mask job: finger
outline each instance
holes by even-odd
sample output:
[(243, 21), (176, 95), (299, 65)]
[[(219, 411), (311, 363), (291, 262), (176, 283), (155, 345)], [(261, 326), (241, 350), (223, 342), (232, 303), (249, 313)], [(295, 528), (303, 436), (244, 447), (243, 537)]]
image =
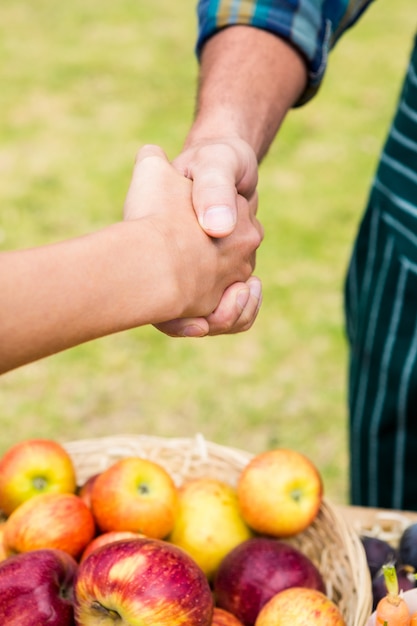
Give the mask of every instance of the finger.
[(209, 326), (209, 335), (232, 334), (243, 332), (251, 328), (258, 314), (262, 301), (262, 288), (260, 280), (256, 277), (252, 277), (245, 283), (236, 283), (226, 290), (218, 306), (214, 312), (206, 318)]
[(164, 150), (160, 146), (153, 144), (146, 144), (140, 148), (136, 155), (135, 162), (137, 165), (147, 158), (154, 157), (161, 158), (167, 162), (169, 161)]
[(161, 332), (172, 337), (193, 337), (197, 338), (206, 336), (209, 332), (209, 324), (205, 318), (181, 318), (154, 325)]
[(250, 329), (256, 318), (262, 302), (262, 288), (260, 280), (253, 276), (245, 283), (236, 283), (228, 288), (224, 293), (218, 306), (214, 312), (206, 318), (182, 318), (154, 325), (158, 330), (169, 336), (176, 337), (203, 337), (208, 335), (233, 334)]
[(173, 164), (185, 175), (193, 181), (193, 203), (200, 225), (210, 236), (218, 238), (227, 236), (234, 230), (237, 219), (237, 194), (240, 193), (248, 198), (252, 197), (256, 188), (257, 180), (257, 162), (254, 153), (243, 141), (234, 146), (218, 143), (206, 145), (197, 150), (188, 161), (187, 152), (176, 159)]
[(234, 180), (223, 172), (215, 169), (197, 172), (193, 180), (193, 184), (192, 197), (198, 220), (201, 226), (206, 233), (213, 237), (224, 237), (230, 234), (235, 228), (237, 217), (237, 193)]

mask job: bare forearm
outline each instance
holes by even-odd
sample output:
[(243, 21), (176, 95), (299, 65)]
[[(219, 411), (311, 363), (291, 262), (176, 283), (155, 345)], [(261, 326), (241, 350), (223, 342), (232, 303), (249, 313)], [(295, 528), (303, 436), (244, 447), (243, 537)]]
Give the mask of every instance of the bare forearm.
[[(157, 280), (164, 274), (157, 261), (164, 264), (165, 276), (169, 263), (161, 260), (162, 246), (151, 241), (139, 224), (125, 223), (116, 224), (91, 235), (40, 248), (4, 253), (0, 256), (0, 284), (3, 305), (0, 310), (0, 373), (34, 360), (107, 334), (163, 319), (171, 302), (175, 302), (174, 282)], [(141, 261), (133, 264), (135, 256)], [(173, 316), (179, 312), (172, 310)]]
[(222, 30), (207, 42), (202, 52), (197, 116), (195, 122), (187, 139), (186, 146), (198, 140), (223, 135), (236, 136), (248, 142), (255, 152), (259, 161), (265, 155), (277, 132), (286, 114), (298, 99), (305, 87), (307, 76), (306, 66), (301, 56), (289, 44), (270, 33), (253, 27), (235, 26)]

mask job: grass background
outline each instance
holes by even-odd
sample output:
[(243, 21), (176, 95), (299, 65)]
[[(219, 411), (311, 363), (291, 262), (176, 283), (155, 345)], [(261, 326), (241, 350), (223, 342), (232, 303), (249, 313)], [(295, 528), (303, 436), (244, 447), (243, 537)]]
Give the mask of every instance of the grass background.
[[(379, 0), (334, 50), (323, 87), (313, 103), (292, 112), (260, 170), (260, 218), (267, 234), (258, 255), (257, 273), (264, 282), (264, 304), (253, 330), (241, 335), (190, 341), (168, 338), (150, 326), (98, 340), (6, 374), (0, 378), (1, 452), (21, 438), (40, 436), (66, 440), (130, 433), (185, 437), (200, 432), (213, 441), (256, 452), (275, 446), (290, 446), (309, 455), (323, 474), (327, 495), (340, 504), (347, 499), (346, 396), (346, 347), (343, 326), (342, 298), (343, 280), (351, 247), (383, 140), (395, 105), (416, 24), (414, 0)], [(120, 219), (135, 152), (146, 141), (161, 144), (172, 159), (179, 152), (193, 113), (197, 65), (193, 54), (196, 26), (194, 0), (139, 2), (131, 0), (76, 0), (65, 4), (42, 0), (32, 3), (18, 0), (0, 6), (0, 250), (38, 245), (84, 233)]]

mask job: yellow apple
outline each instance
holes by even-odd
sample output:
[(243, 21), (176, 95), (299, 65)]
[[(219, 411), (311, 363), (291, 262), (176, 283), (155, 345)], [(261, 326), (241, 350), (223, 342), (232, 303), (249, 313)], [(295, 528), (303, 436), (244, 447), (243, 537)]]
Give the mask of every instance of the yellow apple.
[(346, 626), (344, 618), (340, 610), (336, 604), (321, 591), (299, 587), (292, 587), (280, 592), (271, 598), (268, 603), (263, 606), (255, 622), (255, 626), (312, 626)]
[(302, 531), (310, 525), (318, 514), (322, 502), (323, 492), (323, 487), (321, 475), (315, 465), (304, 455), (294, 450), (281, 448), (263, 452), (253, 457), (241, 472), (238, 482), (237, 491), (240, 509), (243, 517), (248, 525), (256, 532), (275, 537), (287, 537), (292, 536)]
[(91, 491), (91, 509), (101, 532), (118, 531), (131, 531), (139, 533), (158, 539), (164, 539), (172, 529), (177, 511), (178, 499), (177, 488), (169, 473), (159, 464), (143, 458), (135, 457), (127, 457), (114, 463), (107, 469), (101, 472), (94, 480)]
[(172, 543), (184, 549), (197, 563), (210, 581), (219, 567), (221, 561), (227, 553), (240, 543), (251, 537), (252, 533), (240, 514), (236, 490), (223, 481), (210, 478), (199, 478), (184, 483), (179, 489), (179, 508), (174, 527), (168, 539)]
[(43, 493), (75, 493), (76, 483), (75, 469), (71, 458), (65, 449), (56, 441), (45, 439), (31, 439), (20, 442), (9, 448), (0, 460), (0, 508), (6, 515), (10, 515), (19, 505), (33, 496)]

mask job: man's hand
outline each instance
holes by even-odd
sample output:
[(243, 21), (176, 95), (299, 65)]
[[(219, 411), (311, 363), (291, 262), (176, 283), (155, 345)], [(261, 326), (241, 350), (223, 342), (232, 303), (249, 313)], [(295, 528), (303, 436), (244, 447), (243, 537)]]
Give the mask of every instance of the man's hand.
[(214, 237), (224, 237), (231, 233), (235, 227), (237, 215), (237, 207), (236, 200), (237, 194), (243, 195), (247, 200), (254, 199), (258, 177), (256, 154), (246, 142), (236, 137), (220, 137), (217, 139), (201, 140), (194, 144), (189, 141), (183, 152), (172, 162), (178, 171), (193, 181), (192, 199), (194, 208), (201, 226), (206, 233)]
[[(256, 188), (258, 177), (256, 156), (248, 144), (239, 138), (229, 137), (216, 140), (199, 141), (195, 144), (189, 144), (173, 163), (177, 170), (192, 181), (192, 201), (200, 225), (207, 234), (214, 238), (222, 238), (231, 234), (237, 225), (239, 195), (245, 198), (255, 216), (257, 209), (257, 195)], [(260, 280), (253, 275), (246, 283), (235, 283), (229, 286), (224, 293), (220, 302), (212, 314), (205, 318), (178, 319), (155, 326), (162, 332), (171, 336), (201, 337), (208, 335), (231, 334), (246, 331), (253, 325), (262, 302), (262, 288)]]

